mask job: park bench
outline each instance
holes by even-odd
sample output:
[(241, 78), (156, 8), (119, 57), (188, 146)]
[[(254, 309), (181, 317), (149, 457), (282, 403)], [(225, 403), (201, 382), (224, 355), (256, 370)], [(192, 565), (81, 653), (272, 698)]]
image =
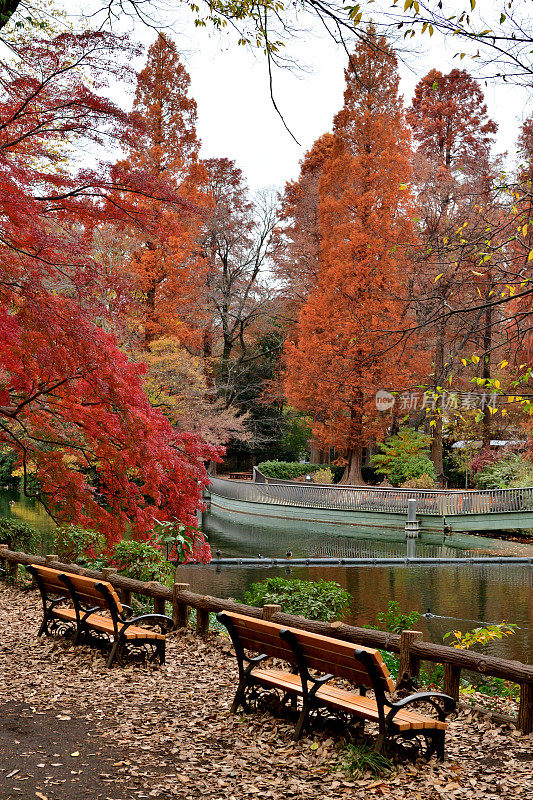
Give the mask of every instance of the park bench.
[[(378, 724), (378, 735), (375, 745), (377, 751), (389, 750), (393, 744), (416, 750), (428, 758), (434, 753), (443, 760), (446, 718), (456, 707), (455, 701), (447, 695), (433, 692), (420, 692), (395, 702), (387, 698), (394, 690), (394, 685), (379, 651), (340, 640), (234, 613), (220, 612), (216, 618), (226, 626), (232, 640), (238, 664), (239, 683), (231, 709), (235, 714), (240, 706), (247, 711), (260, 700), (262, 694), (274, 691), (281, 696), (282, 704), (290, 699), (293, 706), (300, 699), (301, 707), (293, 738), (298, 739), (310, 718), (310, 712), (325, 711), (349, 724), (354, 722), (360, 733), (364, 731), (365, 720)], [(292, 671), (276, 668), (262, 668), (261, 663), (270, 656), (291, 665)], [(359, 694), (330, 683), (335, 678), (341, 678), (359, 689)], [(435, 717), (408, 708), (417, 703), (429, 706)], [(260, 654), (255, 656), (247, 655), (246, 651)], [(373, 696), (366, 695), (372, 689)], [(315, 677), (309, 670), (320, 675)]]
[[(128, 652), (143, 652), (153, 661), (157, 656), (162, 665), (165, 661), (166, 632), (173, 627), (173, 620), (165, 615), (149, 614), (133, 617), (131, 607), (121, 603), (117, 593), (111, 583), (71, 573), (63, 572), (39, 565), (28, 565), (27, 570), (34, 578), (40, 591), (43, 607), (43, 618), (38, 635), (60, 634), (74, 637), (74, 643), (88, 643), (110, 650), (107, 662), (109, 668), (115, 659), (122, 665)], [(158, 626), (158, 632), (142, 625)]]

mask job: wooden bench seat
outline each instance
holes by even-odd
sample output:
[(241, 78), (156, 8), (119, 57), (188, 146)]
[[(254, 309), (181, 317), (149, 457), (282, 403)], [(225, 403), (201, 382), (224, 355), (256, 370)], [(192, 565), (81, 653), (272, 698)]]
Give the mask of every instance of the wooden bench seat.
[[(379, 651), (371, 648), (258, 619), (228, 612), (222, 612), (216, 616), (228, 629), (235, 649), (239, 671), (239, 683), (232, 707), (234, 714), (240, 706), (246, 711), (250, 710), (249, 699), (255, 696), (258, 686), (275, 690), (282, 694), (282, 702), (289, 697), (302, 705), (294, 736), (297, 740), (309, 722), (311, 712), (323, 707), (334, 713), (355, 718), (364, 727), (364, 721), (377, 723), (379, 732), (375, 747), (379, 751), (399, 741), (420, 744), (427, 757), (435, 753), (442, 759), (444, 755), (444, 741), (447, 725), (445, 718), (457, 706), (452, 698), (436, 692), (421, 692), (394, 703), (388, 696), (394, 691), (394, 685)], [(291, 665), (292, 671), (264, 667), (262, 662), (271, 657), (281, 660)], [(427, 703), (436, 717), (409, 708), (414, 703)], [(358, 689), (359, 693), (332, 684), (334, 678), (344, 679)], [(246, 653), (259, 653), (253, 657)], [(366, 694), (371, 689), (373, 696)]]
[[(379, 715), (375, 700), (371, 697), (360, 695), (331, 684), (326, 684), (316, 691), (316, 698), (325, 705), (342, 710), (350, 710), (354, 715), (364, 717), (370, 721), (379, 722)], [(256, 669), (251, 671), (254, 679), (266, 686), (278, 687), (302, 696), (303, 692), (301, 680), (298, 674), (273, 669), (269, 670)], [(431, 717), (411, 711), (405, 710), (398, 712), (393, 721), (394, 726), (399, 730), (419, 730), (436, 728), (446, 731), (447, 723), (438, 721)], [(312, 689), (312, 683), (307, 688)]]
[[(31, 565), (26, 568), (34, 578), (40, 591), (43, 605), (43, 618), (38, 635), (57, 633), (74, 635), (74, 643), (86, 642), (106, 647), (111, 650), (106, 665), (111, 666), (115, 659), (122, 664), (130, 648), (144, 649), (151, 658), (159, 657), (160, 663), (164, 663), (166, 638), (165, 633), (173, 627), (173, 620), (165, 615), (147, 614), (133, 618), (131, 607), (122, 604), (114, 587), (108, 582), (73, 573), (63, 572), (39, 565)], [(159, 632), (143, 625), (159, 627)]]

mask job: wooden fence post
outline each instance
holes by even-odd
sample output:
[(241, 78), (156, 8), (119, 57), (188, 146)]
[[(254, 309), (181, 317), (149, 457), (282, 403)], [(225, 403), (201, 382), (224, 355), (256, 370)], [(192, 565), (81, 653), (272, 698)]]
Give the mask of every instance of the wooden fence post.
[(413, 642), (423, 638), (423, 632), (411, 630), (405, 630), (401, 632), (400, 645), (400, 662), (398, 676), (398, 684), (403, 683), (419, 676), (420, 670), (420, 659), (410, 654), (410, 647)]
[(118, 570), (115, 568), (110, 567), (106, 567), (101, 570), (102, 577), (104, 581), (109, 582), (111, 577), (114, 575), (118, 574)]
[(59, 558), (58, 554), (49, 554), (45, 555), (45, 562), (46, 566), (50, 566), (51, 563), (60, 561), (59, 560)]
[(263, 619), (268, 621), (272, 619), (272, 618), (276, 613), (280, 613), (282, 609), (281, 605), (275, 604), (263, 604), (262, 617)]
[[(165, 613), (165, 602), (164, 598), (153, 596), (154, 606), (154, 613), (164, 615)], [(148, 587), (158, 588), (159, 586), (158, 582), (152, 581), (148, 583)]]
[(187, 627), (189, 612), (189, 608), (186, 603), (180, 602), (178, 598), (179, 591), (188, 591), (190, 588), (190, 584), (182, 583), (174, 583), (172, 593), (172, 615), (175, 627), (176, 628), (183, 628)]
[(520, 696), (518, 722), (518, 727), (522, 732), (527, 734), (532, 732), (533, 728), (533, 684), (524, 682), (520, 684)]
[(460, 667), (448, 663), (444, 663), (444, 693), (450, 696), (457, 701), (459, 700), (459, 693), (461, 669)]
[(209, 611), (206, 609), (196, 608), (196, 630), (199, 635), (204, 636), (209, 632)]

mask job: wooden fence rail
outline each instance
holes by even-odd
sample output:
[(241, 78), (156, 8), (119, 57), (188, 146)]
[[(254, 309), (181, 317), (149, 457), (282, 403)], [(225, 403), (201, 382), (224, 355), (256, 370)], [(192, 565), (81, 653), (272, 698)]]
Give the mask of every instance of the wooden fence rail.
[(5, 566), (7, 574), (12, 580), (17, 578), (18, 565), (37, 564), (110, 582), (121, 594), (124, 602), (130, 603), (132, 594), (153, 598), (156, 612), (163, 613), (167, 602), (172, 605), (172, 616), (177, 629), (188, 625), (191, 608), (196, 610), (196, 630), (204, 636), (209, 630), (209, 614), (226, 610), (257, 618), (267, 618), (276, 623), (392, 652), (400, 656), (399, 679), (418, 678), (421, 660), (444, 664), (444, 691), (458, 701), (461, 671), (465, 670), (511, 681), (520, 685), (519, 715), (515, 723), (524, 734), (533, 731), (533, 665), (423, 641), (420, 631), (403, 631), (401, 635), (379, 630), (358, 627), (339, 622), (328, 623), (282, 613), (280, 606), (269, 605), (262, 608), (245, 605), (232, 600), (197, 594), (191, 591), (188, 584), (176, 583), (170, 588), (159, 583), (138, 581), (119, 574), (113, 569), (105, 569), (101, 572), (70, 564), (60, 562), (57, 555), (51, 554), (44, 557), (9, 550), (6, 545), (0, 544), (0, 560)]

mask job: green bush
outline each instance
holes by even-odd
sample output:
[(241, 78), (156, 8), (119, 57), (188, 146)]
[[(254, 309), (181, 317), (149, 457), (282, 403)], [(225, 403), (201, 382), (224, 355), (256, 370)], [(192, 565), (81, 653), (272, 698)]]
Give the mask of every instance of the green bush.
[(417, 623), (422, 615), (417, 611), (413, 611), (409, 613), (405, 613), (400, 610), (398, 601), (389, 601), (386, 612), (377, 613), (377, 627), (382, 630), (399, 634), (404, 630), (409, 630)]
[(478, 489), (486, 489), (524, 487), (533, 485), (533, 465), (530, 460), (521, 454), (512, 454), (506, 457), (489, 464), (475, 475), (474, 482)]
[(158, 581), (166, 584), (173, 573), (172, 565), (167, 561), (161, 550), (149, 542), (141, 542), (136, 540), (122, 539), (115, 547), (108, 560), (108, 564), (117, 568), (120, 573), (130, 578), (142, 581)]
[(105, 544), (104, 537), (96, 531), (88, 530), (73, 524), (66, 524), (57, 528), (54, 534), (54, 539), (55, 551), (58, 554), (60, 561), (72, 563), (84, 557), (88, 557), (94, 559), (101, 557)]
[(397, 434), (388, 438), (385, 443), (380, 443), (381, 454), (373, 456), (371, 460), (376, 472), (386, 477), (395, 487), (412, 479), (426, 475), (434, 479), (435, 475), (434, 465), (429, 457), (430, 438), (410, 428), (401, 428)]
[(349, 605), (351, 597), (340, 585), (333, 581), (311, 581), (273, 577), (257, 583), (253, 584), (245, 595), (245, 603), (255, 606), (261, 606), (265, 604), (280, 604), (284, 613), (299, 615), (314, 620), (330, 621), (338, 619), (344, 615)]
[(40, 532), (23, 522), (6, 518), (0, 518), (0, 541), (7, 544), (10, 550), (30, 553), (35, 553), (39, 545), (41, 538)]
[(291, 480), (307, 474), (311, 474), (324, 467), (321, 465), (315, 465), (296, 462), (274, 461), (266, 461), (260, 463), (257, 467), (261, 473), (268, 477), (286, 480)]

